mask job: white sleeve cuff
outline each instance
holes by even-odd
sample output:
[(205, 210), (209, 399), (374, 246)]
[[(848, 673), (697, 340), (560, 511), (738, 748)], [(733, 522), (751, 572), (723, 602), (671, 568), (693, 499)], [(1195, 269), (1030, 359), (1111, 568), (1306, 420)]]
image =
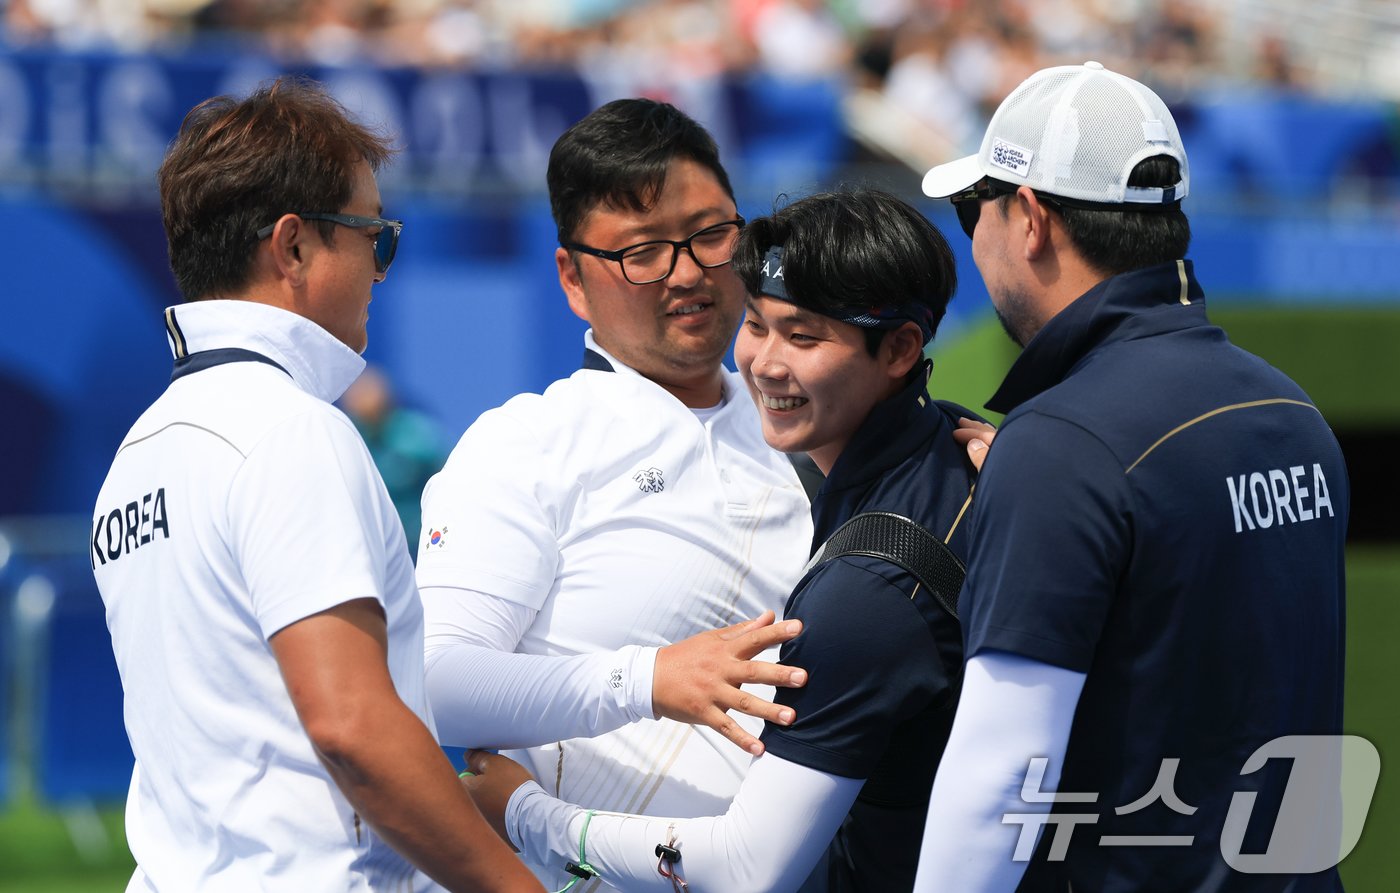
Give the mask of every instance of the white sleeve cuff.
[(623, 653), (631, 652), (625, 688), (626, 700), (624, 707), (631, 719), (655, 719), (653, 692), (655, 669), (660, 647), (628, 646), (622, 649)]

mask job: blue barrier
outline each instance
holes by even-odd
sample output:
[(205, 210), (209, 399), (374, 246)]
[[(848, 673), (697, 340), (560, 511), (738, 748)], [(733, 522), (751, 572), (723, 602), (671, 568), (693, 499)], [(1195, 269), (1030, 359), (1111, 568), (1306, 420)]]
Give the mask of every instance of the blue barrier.
[(41, 693), (38, 706), (37, 745), (37, 792), (48, 802), (60, 804), (77, 801), (122, 802), (125, 798), (134, 761), (123, 723), (123, 693), (106, 626), (104, 608), (85, 555), (46, 560), (37, 572), (53, 586), (53, 600), (48, 626), (47, 647), (41, 661)]
[[(1190, 161), (1193, 195), (1209, 195), (1219, 199), (1235, 194), (1266, 197), (1288, 203), (1323, 200), (1346, 181), (1355, 180), (1370, 188), (1387, 188), (1393, 198), (1395, 177), (1400, 176), (1400, 148), (1394, 132), (1396, 120), (1393, 106), (1377, 100), (1338, 101), (1285, 92), (1239, 89), (1211, 94), (1174, 109)], [(1373, 195), (1378, 204), (1388, 196)]]

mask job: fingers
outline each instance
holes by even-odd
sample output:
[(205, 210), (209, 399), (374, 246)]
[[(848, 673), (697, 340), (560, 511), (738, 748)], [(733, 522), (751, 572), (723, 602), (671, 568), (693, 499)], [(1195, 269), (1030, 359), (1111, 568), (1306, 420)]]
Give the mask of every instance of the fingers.
[(730, 741), (753, 756), (761, 756), (765, 749), (762, 741), (750, 734), (741, 726), (723, 713), (717, 713), (716, 717), (707, 724), (714, 728)]
[(786, 688), (799, 688), (806, 684), (807, 676), (805, 669), (764, 661), (745, 660), (739, 668), (743, 676), (734, 681), (734, 685), (755, 684)]
[(653, 678), (652, 701), (655, 714), (679, 721), (710, 726), (744, 750), (755, 755), (764, 752), (761, 743), (726, 713), (732, 710), (785, 726), (791, 724), (796, 716), (791, 708), (775, 705), (741, 689), (744, 684), (761, 684), (794, 689), (806, 684), (808, 675), (805, 669), (750, 659), (756, 654), (801, 634), (802, 622), (794, 620), (776, 622), (772, 611), (722, 630), (700, 634), (658, 650)]
[(969, 430), (994, 433), (996, 429), (995, 426), (989, 423), (964, 417), (959, 417), (957, 424), (958, 427), (956, 433)]
[(755, 631), (773, 624), (776, 619), (776, 613), (771, 610), (766, 610), (756, 618), (731, 625), (718, 631), (718, 638), (727, 641), (736, 639), (750, 632)]
[[(765, 720), (779, 726), (790, 726), (795, 719), (795, 713), (792, 708), (776, 704), (742, 691), (739, 696), (735, 698), (727, 705), (727, 709)], [(726, 713), (720, 718), (720, 711), (716, 710), (716, 721), (733, 723), (732, 718)], [(735, 724), (736, 728), (743, 729)]]
[(969, 460), (978, 471), (980, 471), (987, 455), (987, 451), (996, 436), (996, 429), (990, 424), (960, 417), (957, 427), (952, 433), (955, 440), (965, 446)]
[(497, 755), (486, 751), (474, 750), (466, 750), (465, 761), (469, 770), (478, 775), (484, 775), (488, 770), (490, 763), (493, 759), (503, 759)]
[(738, 645), (733, 651), (734, 656), (742, 660), (746, 660), (774, 645), (788, 641), (799, 635), (803, 627), (800, 620), (788, 620), (743, 633), (738, 639)]

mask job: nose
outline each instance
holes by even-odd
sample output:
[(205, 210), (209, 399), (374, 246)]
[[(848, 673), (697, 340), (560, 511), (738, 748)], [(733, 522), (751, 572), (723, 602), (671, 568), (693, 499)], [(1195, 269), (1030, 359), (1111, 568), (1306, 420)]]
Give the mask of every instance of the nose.
[(704, 275), (704, 269), (698, 263), (688, 245), (678, 250), (672, 270), (666, 281), (669, 286), (682, 289), (691, 288), (699, 284)]
[(776, 339), (770, 333), (759, 340), (750, 367), (751, 373), (757, 378), (772, 381), (782, 381), (788, 377), (789, 372), (781, 356), (780, 343), (775, 343)]

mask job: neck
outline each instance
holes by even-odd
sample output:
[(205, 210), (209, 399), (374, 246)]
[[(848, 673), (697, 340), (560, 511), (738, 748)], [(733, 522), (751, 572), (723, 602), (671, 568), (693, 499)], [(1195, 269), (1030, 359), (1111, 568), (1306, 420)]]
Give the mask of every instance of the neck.
[(1045, 264), (1036, 270), (1036, 283), (1039, 287), (1034, 310), (1037, 323), (1022, 345), (1029, 342), (1048, 322), (1085, 293), (1109, 277), (1105, 274), (1089, 266), (1076, 252), (1062, 248), (1053, 255), (1053, 263)]
[(681, 402), (685, 406), (692, 409), (703, 409), (713, 407), (719, 404), (723, 397), (723, 383), (724, 379), (721, 369), (717, 367), (703, 376), (678, 380), (665, 380), (648, 376), (653, 381)]

